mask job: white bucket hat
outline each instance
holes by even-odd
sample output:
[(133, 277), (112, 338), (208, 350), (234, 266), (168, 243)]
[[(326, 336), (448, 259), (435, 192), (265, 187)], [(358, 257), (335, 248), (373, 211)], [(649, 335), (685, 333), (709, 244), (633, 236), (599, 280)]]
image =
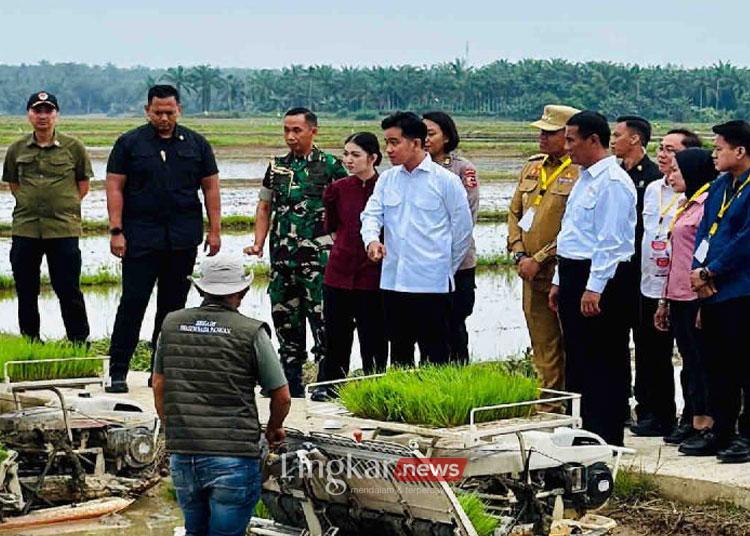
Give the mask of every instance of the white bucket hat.
[(217, 296), (225, 296), (240, 292), (249, 287), (253, 279), (252, 274), (246, 276), (243, 264), (241, 259), (233, 256), (220, 254), (215, 256), (208, 257), (200, 263), (200, 278), (190, 277), (190, 279), (197, 288), (205, 293)]

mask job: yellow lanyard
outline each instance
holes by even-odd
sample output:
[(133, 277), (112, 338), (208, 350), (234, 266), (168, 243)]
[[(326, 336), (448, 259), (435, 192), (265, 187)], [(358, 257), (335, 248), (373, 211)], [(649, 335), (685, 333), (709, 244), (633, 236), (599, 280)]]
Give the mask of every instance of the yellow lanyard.
[(670, 224), (669, 230), (670, 236), (677, 221), (691, 203), (692, 203), (702, 194), (707, 191), (711, 184), (712, 183), (708, 182), (697, 191), (689, 198), (685, 204), (680, 207), (678, 207), (672, 220)]
[(724, 216), (734, 201), (739, 195), (740, 193), (750, 181), (750, 175), (739, 187), (737, 190), (727, 202), (727, 190), (724, 191), (723, 201), (715, 222), (711, 226), (708, 233), (708, 237), (709, 239), (715, 235), (718, 229), (718, 227)]
[(569, 156), (565, 156), (562, 160), (560, 166), (548, 177), (544, 168), (547, 158), (544, 159), (540, 172), (540, 181), (541, 185), (540, 190), (534, 201), (534, 206), (539, 206), (544, 195), (549, 187), (571, 163), (571, 160)]
[(673, 195), (672, 198), (666, 207), (663, 208), (663, 190), (660, 186), (659, 193), (659, 214), (658, 229), (660, 234), (662, 224), (665, 216), (667, 215), (674, 205), (679, 197), (678, 194)]

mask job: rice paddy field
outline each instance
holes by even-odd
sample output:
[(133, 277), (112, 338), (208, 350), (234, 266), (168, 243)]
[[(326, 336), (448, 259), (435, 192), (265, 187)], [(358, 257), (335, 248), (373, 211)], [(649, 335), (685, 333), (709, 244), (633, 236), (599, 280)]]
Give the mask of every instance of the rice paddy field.
[[(480, 177), (480, 220), (475, 230), (479, 259), (475, 313), (469, 319), (472, 360), (491, 360), (521, 353), (529, 344), (520, 302), (521, 286), (505, 253), (507, 209), (518, 173), (529, 155), (536, 153), (536, 130), (522, 122), (495, 121), (484, 118), (456, 117), (462, 139), (460, 152), (474, 162)], [(280, 117), (269, 115), (234, 119), (185, 117), (181, 122), (205, 135), (214, 146), (222, 179), (223, 251), (238, 253), (251, 242), (259, 181), (271, 156), (284, 152)], [(62, 114), (58, 123), (59, 129), (82, 140), (90, 151), (95, 172), (92, 190), (83, 202), (84, 236), (81, 240), (83, 264), (81, 280), (88, 308), (93, 340), (108, 339), (119, 299), (120, 279), (120, 262), (108, 252), (106, 200), (103, 189), (106, 162), (112, 143), (121, 133), (144, 123), (144, 118), (68, 117)], [(17, 334), (16, 303), (9, 258), (11, 221), (14, 200), (4, 183), (0, 183), (0, 330)], [(320, 119), (319, 146), (340, 155), (342, 142), (350, 133), (362, 130), (380, 132), (379, 119), (362, 121), (323, 115)], [(247, 270), (255, 275), (255, 284), (242, 306), (242, 312), (270, 322), (270, 306), (265, 289), (269, 269), (267, 252), (263, 260), (248, 259)], [(43, 339), (58, 339), (64, 336), (58, 304), (49, 286), (46, 265), (43, 261), (41, 306)], [(0, 158), (9, 143), (30, 131), (26, 117), (0, 117)], [(150, 339), (155, 304), (153, 298), (141, 329), (141, 339)], [(675, 125), (655, 124), (656, 137)], [(196, 305), (201, 300), (192, 290), (187, 305)], [(704, 134), (710, 131), (709, 125), (688, 125)], [(359, 359), (355, 338), (352, 367), (357, 368)]]

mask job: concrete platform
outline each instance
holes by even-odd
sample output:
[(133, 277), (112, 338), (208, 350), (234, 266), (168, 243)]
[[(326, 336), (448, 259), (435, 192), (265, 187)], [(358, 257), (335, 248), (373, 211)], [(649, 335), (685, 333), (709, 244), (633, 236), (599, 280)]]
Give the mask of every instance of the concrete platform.
[[(672, 499), (696, 504), (714, 501), (722, 501), (750, 509), (750, 464), (723, 464), (718, 462), (715, 457), (689, 457), (678, 454), (677, 447), (664, 444), (661, 438), (648, 438), (634, 437), (626, 430), (626, 446), (637, 450), (637, 454), (623, 458), (623, 466), (625, 470), (639, 472), (652, 476), (664, 495)], [(153, 397), (151, 391), (147, 386), (147, 373), (131, 372), (128, 379), (130, 393), (126, 395), (111, 395), (131, 398), (148, 407), (153, 407)], [(305, 400), (293, 399), (291, 412), (285, 424), (290, 427), (304, 430), (310, 424), (305, 417)], [(257, 404), (262, 423), (268, 418), (268, 399), (257, 397)], [(345, 430), (335, 432), (346, 436), (352, 432)], [(100, 388), (90, 387), (90, 391), (96, 392)]]

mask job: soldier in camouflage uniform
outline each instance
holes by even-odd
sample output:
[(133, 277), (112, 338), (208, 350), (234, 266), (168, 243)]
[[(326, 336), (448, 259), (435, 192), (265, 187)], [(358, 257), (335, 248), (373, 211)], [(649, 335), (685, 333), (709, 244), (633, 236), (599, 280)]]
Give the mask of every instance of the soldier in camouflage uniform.
[(322, 195), (325, 187), (333, 181), (349, 174), (337, 158), (318, 149), (313, 143), (317, 130), (317, 117), (306, 108), (293, 108), (286, 113), (284, 119), (284, 136), (290, 152), (283, 156), (275, 157), (267, 169), (260, 192), (256, 216), (254, 245), (244, 249), (246, 254), (261, 256), (266, 238), (270, 230), (271, 281), (268, 288), (272, 306), (272, 317), (280, 347), (279, 354), (293, 397), (303, 397), (302, 366), (307, 359), (305, 318), (310, 324), (314, 341), (312, 352), (317, 363), (324, 355), (326, 349), (322, 302), (323, 276), (332, 242), (330, 235), (325, 233), (323, 220), (324, 210)]

